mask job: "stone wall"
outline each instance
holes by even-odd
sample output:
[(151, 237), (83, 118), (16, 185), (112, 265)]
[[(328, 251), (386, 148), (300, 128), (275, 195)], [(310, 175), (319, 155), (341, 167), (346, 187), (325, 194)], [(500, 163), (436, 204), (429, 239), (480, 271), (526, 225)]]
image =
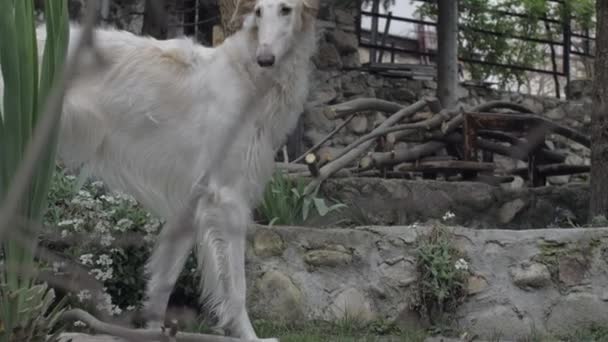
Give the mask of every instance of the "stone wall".
[(571, 227), (575, 224), (583, 225), (587, 222), (589, 197), (588, 185), (581, 183), (572, 183), (561, 186), (551, 186), (536, 188), (511, 188), (507, 185), (500, 187), (474, 182), (412, 181), (405, 179), (359, 178), (329, 179), (323, 184), (321, 190), (323, 196), (347, 204), (348, 208), (325, 218), (314, 220), (306, 224), (314, 226), (357, 225), (405, 225), (432, 220), (440, 220), (448, 212), (452, 212), (455, 216), (452, 222), (474, 229), (498, 228), (505, 229), (533, 229), (539, 227)]
[[(291, 227), (255, 227), (251, 232), (247, 257), (247, 270), (249, 289), (248, 306), (255, 317), (276, 321), (299, 322), (314, 320), (336, 321), (345, 318), (367, 322), (374, 320), (393, 321), (402, 326), (426, 327), (427, 323), (411, 308), (414, 303), (417, 283), (416, 258), (417, 238), (430, 231), (430, 227), (384, 227), (374, 226), (351, 229), (322, 229)], [(608, 325), (608, 295), (605, 291), (608, 243), (608, 229), (551, 229), (524, 231), (480, 230), (453, 228), (454, 242), (467, 257), (469, 273), (466, 301), (455, 312), (458, 328), (483, 339), (517, 340), (538, 333), (562, 334), (589, 327), (593, 324)]]

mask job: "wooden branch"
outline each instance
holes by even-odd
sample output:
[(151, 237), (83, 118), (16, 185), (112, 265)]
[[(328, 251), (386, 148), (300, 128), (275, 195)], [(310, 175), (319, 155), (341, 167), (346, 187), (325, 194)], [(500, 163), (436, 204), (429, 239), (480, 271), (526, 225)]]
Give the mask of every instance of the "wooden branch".
[(388, 152), (377, 152), (370, 155), (372, 163), (375, 167), (381, 167), (390, 166), (409, 161), (417, 160), (422, 157), (430, 155), (436, 152), (445, 146), (444, 142), (432, 141), (423, 144), (417, 145), (410, 149)]
[(282, 170), (284, 170), (287, 172), (300, 172), (305, 171), (307, 170), (307, 166), (303, 164), (286, 163), (282, 162), (275, 162), (275, 168)]
[(131, 341), (169, 341), (170, 336), (175, 342), (231, 342), (254, 341), (214, 335), (177, 332), (173, 328), (174, 335), (172, 336), (161, 329), (132, 329), (104, 322), (99, 320), (85, 311), (80, 309), (74, 309), (63, 313), (62, 320), (73, 321), (82, 321), (95, 331), (101, 333), (122, 338)]
[(306, 155), (305, 161), (311, 174), (315, 178), (319, 176), (319, 174), (318, 159), (314, 153), (308, 153), (310, 154)]
[[(526, 106), (506, 101), (489, 101), (473, 107), (466, 111), (473, 112), (487, 112), (491, 110), (501, 108), (514, 110), (523, 113), (529, 113), (534, 114), (535, 112), (531, 109)], [(452, 132), (463, 124), (464, 119), (462, 114), (460, 114), (455, 116), (448, 122), (443, 130), (444, 134), (447, 134)]]
[(402, 124), (400, 125), (383, 127), (379, 126), (371, 132), (359, 138), (344, 149), (340, 153), (335, 159), (339, 158), (358, 146), (368, 141), (390, 133), (407, 130), (424, 129), (429, 130), (437, 127), (450, 118), (448, 111), (442, 110), (441, 112), (426, 120), (420, 122), (408, 124)]
[(402, 109), (402, 105), (389, 101), (372, 98), (359, 98), (339, 104), (330, 106), (327, 115), (328, 119), (335, 119), (344, 117), (362, 111), (370, 111), (370, 110), (390, 113), (394, 113)]
[[(568, 175), (584, 173), (590, 172), (590, 165), (578, 165), (556, 164), (547, 164), (538, 166), (538, 172), (543, 176), (547, 177), (551, 176)], [(528, 174), (528, 168), (516, 168), (508, 171), (507, 170), (507, 174), (511, 174), (520, 176), (527, 180)]]
[[(373, 140), (369, 140), (354, 147), (350, 147), (354, 144), (347, 146), (348, 152), (336, 159), (330, 162), (321, 168), (319, 177), (309, 183), (305, 189), (305, 193), (308, 194), (312, 193), (326, 179), (355, 160), (357, 158), (368, 150), (368, 148), (372, 146), (374, 142)], [(433, 98), (425, 98), (407, 107), (400, 110), (388, 118), (373, 131), (385, 129), (384, 128), (391, 126), (405, 118), (414, 114), (427, 106), (428, 101), (433, 101)]]
[[(510, 146), (506, 146), (501, 144), (492, 142), (481, 138), (477, 138), (477, 146), (479, 149), (502, 155), (511, 158), (518, 153), (518, 149)], [(556, 162), (564, 162), (565, 157), (552, 151), (543, 149), (539, 151), (539, 155), (549, 161)], [(464, 138), (459, 132), (454, 132), (445, 137), (438, 136), (435, 138), (450, 144), (462, 144)], [(519, 159), (523, 161), (528, 161), (528, 155), (523, 155), (522, 157), (514, 159)]]
[(310, 153), (314, 152), (326, 142), (329, 140), (336, 134), (351, 121), (356, 117), (354, 116), (350, 116), (350, 117), (346, 119), (343, 123), (339, 125), (319, 142), (310, 148), (299, 157), (292, 161), (293, 164), (297, 163), (301, 161)]
[[(515, 150), (516, 149), (520, 148), (516, 145), (523, 145), (527, 143), (523, 140), (518, 138), (511, 134), (506, 133), (497, 131), (485, 130), (478, 130), (479, 137), (486, 137), (507, 142), (514, 146)], [(557, 163), (561, 163), (565, 161), (566, 155), (561, 153), (549, 150), (550, 149), (542, 148), (538, 151), (540, 157), (549, 161)], [(527, 154), (523, 154), (521, 155), (527, 157)]]

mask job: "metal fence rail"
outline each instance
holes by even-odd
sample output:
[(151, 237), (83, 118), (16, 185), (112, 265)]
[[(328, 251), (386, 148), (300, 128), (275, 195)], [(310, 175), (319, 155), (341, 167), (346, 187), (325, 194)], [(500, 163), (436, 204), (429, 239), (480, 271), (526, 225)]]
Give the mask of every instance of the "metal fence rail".
[[(478, 58), (459, 56), (459, 60), (464, 63), (486, 65), (495, 67), (535, 73), (553, 75), (556, 88), (556, 96), (560, 98), (558, 77), (564, 77), (569, 85), (572, 69), (572, 56), (577, 56), (585, 58), (594, 58), (594, 38), (588, 31), (582, 32), (573, 32), (573, 24), (577, 23), (578, 18), (570, 16), (563, 18), (552, 18), (547, 16), (533, 17), (525, 14), (501, 10), (493, 10), (489, 12), (498, 15), (530, 19), (544, 26), (549, 33), (551, 25), (561, 27), (560, 39), (528, 37), (469, 26), (463, 24), (459, 25), (459, 31), (471, 31), (485, 35), (523, 41), (550, 47), (551, 68), (547, 69), (534, 65), (521, 65), (488, 61)], [(405, 38), (389, 35), (389, 28), (392, 22), (408, 23), (418, 25), (419, 31), (421, 27), (436, 27), (438, 22), (392, 15), (392, 11), (385, 14), (379, 12), (379, 0), (375, 0), (372, 4), (371, 11), (364, 10), (359, 5), (356, 21), (357, 34), (360, 47), (369, 49), (369, 62), (363, 64), (363, 69), (370, 70), (377, 70), (381, 65), (383, 70), (391, 69), (398, 70), (405, 66), (395, 63), (395, 54), (401, 54), (418, 57), (426, 57), (432, 60), (438, 53), (432, 49), (422, 49), (418, 46), (408, 46)], [(364, 29), (361, 24), (363, 17), (371, 17), (371, 29)], [(573, 48), (573, 39), (582, 42), (582, 51)], [(561, 48), (561, 67), (558, 66), (559, 57), (555, 47)], [(384, 62), (382, 56), (387, 52), (390, 56), (390, 63)], [(418, 2), (431, 3), (436, 3), (436, 0), (413, 0)], [(385, 19), (385, 24), (383, 28), (379, 28), (379, 19)], [(560, 6), (565, 6), (564, 1), (550, 0)]]

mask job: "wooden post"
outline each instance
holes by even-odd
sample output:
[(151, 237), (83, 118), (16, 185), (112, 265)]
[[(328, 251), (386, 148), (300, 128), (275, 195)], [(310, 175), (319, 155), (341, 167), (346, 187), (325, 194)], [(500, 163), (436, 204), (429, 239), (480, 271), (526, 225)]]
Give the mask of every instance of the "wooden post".
[(590, 187), (590, 209), (589, 220), (601, 215), (608, 217), (608, 136), (606, 133), (608, 130), (608, 0), (597, 0), (597, 27), (593, 87), (593, 101), (591, 117), (591, 162)]
[(437, 96), (441, 102), (443, 108), (452, 109), (456, 106), (458, 100), (457, 96), (458, 78), (458, 0), (438, 0), (439, 9), (438, 24), (437, 28), (438, 44), (437, 71)]
[(151, 36), (158, 39), (166, 39), (168, 32), (168, 23), (167, 0), (146, 0), (143, 21), (142, 34), (145, 35)]

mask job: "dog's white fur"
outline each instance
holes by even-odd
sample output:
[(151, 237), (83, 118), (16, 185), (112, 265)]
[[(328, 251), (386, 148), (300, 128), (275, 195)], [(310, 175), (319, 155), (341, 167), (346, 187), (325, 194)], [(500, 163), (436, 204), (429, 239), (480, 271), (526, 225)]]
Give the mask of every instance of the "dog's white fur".
[[(310, 59), (316, 48), (314, 10), (318, 5), (318, 0), (241, 0), (234, 20), (241, 20), (241, 29), (216, 48), (203, 47), (186, 38), (162, 41), (109, 29), (96, 29), (96, 43), (110, 67), (100, 74), (87, 74), (78, 78), (66, 94), (59, 143), (59, 158), (72, 167), (85, 166), (109, 186), (131, 194), (148, 209), (171, 222), (186, 203), (193, 185), (202, 172), (212, 171), (207, 198), (196, 206), (196, 216), (180, 224), (180, 232), (163, 229), (147, 268), (149, 273), (147, 309), (157, 324), (163, 320), (170, 293), (192, 247), (196, 247), (202, 278), (202, 297), (218, 317), (220, 326), (236, 337), (257, 339), (245, 307), (246, 290), (244, 264), (245, 234), (252, 208), (257, 204), (273, 171), (274, 152), (284, 143), (287, 135), (294, 127), (308, 95)], [(218, 144), (234, 125), (245, 112), (248, 122), (233, 139), (232, 147), (228, 150)], [(264, 69), (257, 64), (259, 56), (269, 54), (277, 58), (274, 66)], [(69, 50), (71, 54), (81, 30), (72, 25)], [(210, 158), (221, 150), (224, 156), (220, 165), (210, 165)], [(44, 36), (44, 29), (39, 29), (39, 38)], [(289, 14), (283, 7), (293, 8)]]

